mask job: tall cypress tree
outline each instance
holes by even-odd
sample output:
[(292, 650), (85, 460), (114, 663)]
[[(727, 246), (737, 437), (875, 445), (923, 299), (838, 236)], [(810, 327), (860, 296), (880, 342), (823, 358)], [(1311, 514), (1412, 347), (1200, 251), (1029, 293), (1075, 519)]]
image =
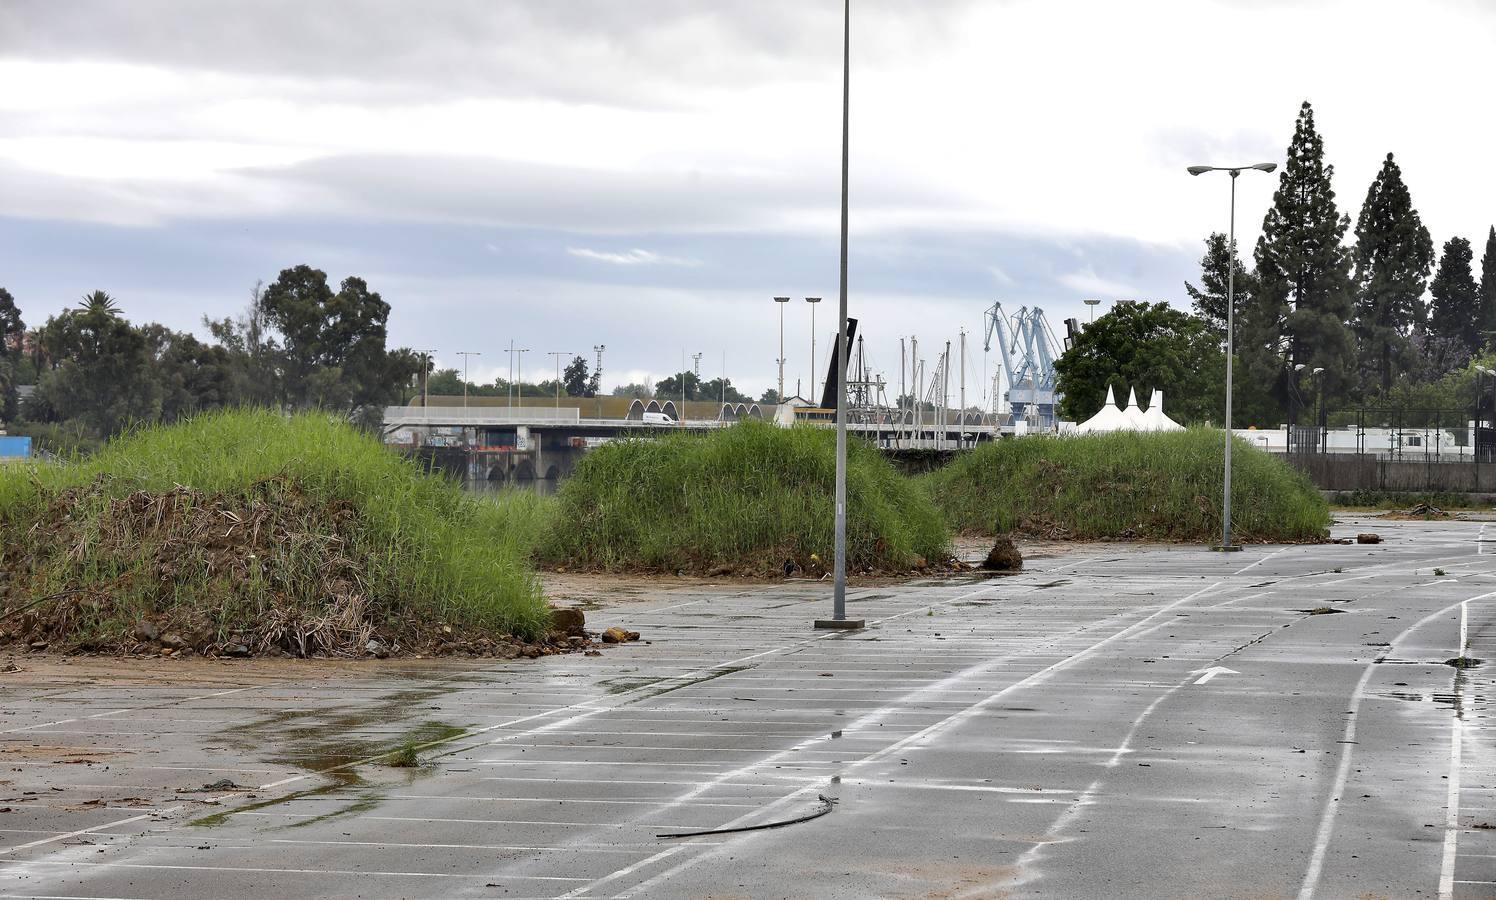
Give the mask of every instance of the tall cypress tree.
[(1238, 311), (1250, 305), (1256, 286), (1254, 275), (1246, 270), (1238, 254), (1228, 254), (1226, 234), (1214, 232), (1205, 240), (1206, 250), (1201, 260), (1201, 284), (1198, 288), (1186, 281), (1185, 289), (1192, 302), (1195, 314), (1206, 320), (1212, 330), (1219, 333), (1223, 340), (1226, 329), (1228, 290), (1232, 285), (1228, 284), (1228, 255), (1232, 257), (1229, 264), (1235, 269), (1234, 284), (1234, 297)]
[(1250, 375), (1274, 386), (1274, 394), (1283, 402), (1293, 395), (1293, 366), (1322, 367), (1325, 398), (1343, 399), (1352, 380), (1355, 354), (1350, 326), (1354, 305), (1350, 252), (1342, 243), (1351, 222), (1337, 210), (1331, 185), (1334, 167), (1324, 164), (1323, 143), (1315, 127), (1312, 108), (1307, 101), (1301, 107), (1283, 171), (1255, 251), (1258, 289), (1248, 321), (1253, 344), (1247, 363)]
[(1482, 333), (1482, 346), (1496, 342), (1496, 225), (1490, 229), (1482, 258), (1480, 288), (1480, 317)]
[(1436, 274), (1431, 284), (1432, 303), (1429, 318), (1429, 328), (1436, 370), (1442, 374), (1463, 365), (1480, 347), (1480, 292), (1472, 272), (1473, 251), (1470, 243), (1466, 238), (1454, 237), (1445, 244)]
[(1371, 185), (1356, 224), (1355, 279), (1357, 294), (1354, 327), (1359, 346), (1361, 371), (1365, 380), (1376, 384), (1384, 393), (1391, 388), (1394, 376), (1408, 367), (1409, 337), (1414, 329), (1423, 325), (1426, 315), (1422, 299), (1434, 257), (1433, 241), (1411, 201), (1411, 197), (1392, 154), (1388, 152), (1381, 171)]

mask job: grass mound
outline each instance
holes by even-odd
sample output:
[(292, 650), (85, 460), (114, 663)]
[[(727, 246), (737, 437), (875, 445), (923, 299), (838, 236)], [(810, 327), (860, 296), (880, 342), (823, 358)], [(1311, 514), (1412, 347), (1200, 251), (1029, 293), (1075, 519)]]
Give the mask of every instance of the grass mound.
[[(1118, 433), (1057, 438), (1027, 437), (986, 444), (921, 479), (952, 526), (965, 532), (986, 533), (1015, 531), (1049, 538), (1207, 541), (1220, 536), (1223, 440), (1219, 430), (1194, 429), (1171, 433)], [(1232, 535), (1246, 541), (1308, 541), (1324, 539), (1329, 522), (1328, 506), (1306, 477), (1269, 454), (1238, 440), (1233, 448)]]
[(283, 416), (251, 410), (205, 414), (183, 424), (150, 428), (116, 440), (91, 458), (65, 464), (0, 467), (0, 640), (45, 641), (60, 648), (124, 651), (145, 645), (210, 653), (246, 653), (277, 649), (296, 654), (363, 655), (371, 639), (383, 647), (416, 649), (434, 642), (540, 636), (547, 628), (547, 612), (525, 554), (532, 539), (499, 504), (479, 502), (385, 449), (376, 439), (321, 415)]
[[(767, 575), (784, 572), (786, 564), (813, 574), (830, 570), (833, 550), (834, 434), (829, 430), (806, 427), (787, 429), (748, 420), (706, 435), (674, 434), (657, 439), (620, 441), (591, 450), (559, 491), (547, 533), (541, 538), (537, 555), (544, 562), (595, 569)], [(848, 498), (847, 553), (849, 571), (904, 571), (942, 562), (948, 557), (949, 534), (937, 510), (915, 484), (900, 475), (874, 448), (849, 440), (847, 479)]]

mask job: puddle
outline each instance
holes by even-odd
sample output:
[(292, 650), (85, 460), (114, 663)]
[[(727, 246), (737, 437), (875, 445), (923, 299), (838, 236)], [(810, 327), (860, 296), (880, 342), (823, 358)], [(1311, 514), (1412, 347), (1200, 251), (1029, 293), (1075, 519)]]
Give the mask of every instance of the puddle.
[(1484, 660), (1472, 657), (1460, 656), (1445, 660), (1444, 665), (1460, 669), (1466, 669), (1480, 666)]

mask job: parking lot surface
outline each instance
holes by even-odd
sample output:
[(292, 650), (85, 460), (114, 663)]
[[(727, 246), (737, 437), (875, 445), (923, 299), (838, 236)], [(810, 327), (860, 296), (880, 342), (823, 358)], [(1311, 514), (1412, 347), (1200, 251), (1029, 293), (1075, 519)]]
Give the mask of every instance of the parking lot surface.
[[(847, 634), (810, 629), (829, 608), (829, 584), (661, 586), (644, 600), (588, 611), (591, 623), (625, 625), (645, 638), (595, 657), (346, 663), (66, 661), (18, 655), (0, 680), (0, 896), (122, 898), (363, 896), (640, 897), (1488, 897), (1496, 895), (1496, 762), (1491, 731), (1492, 665), (1450, 666), (1460, 658), (1496, 661), (1496, 554), (1481, 521), (1340, 521), (1335, 536), (1375, 529), (1383, 544), (1252, 547), (1231, 555), (1185, 546), (1082, 545), (1034, 559), (1020, 576), (934, 580), (854, 589), (848, 609), (868, 627)], [(415, 752), (416, 767), (389, 766), (398, 747)]]

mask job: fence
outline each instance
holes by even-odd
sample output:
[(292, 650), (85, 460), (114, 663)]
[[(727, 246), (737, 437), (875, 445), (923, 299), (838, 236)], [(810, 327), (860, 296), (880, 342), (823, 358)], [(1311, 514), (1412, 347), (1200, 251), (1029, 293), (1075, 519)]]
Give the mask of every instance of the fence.
[(1341, 491), (1496, 492), (1496, 431), (1489, 420), (1475, 420), (1467, 410), (1443, 409), (1397, 409), (1364, 407), (1321, 412), (1314, 424), (1291, 423), (1273, 431), (1253, 429), (1236, 433), (1265, 449), (1283, 454), (1288, 462), (1306, 473), (1319, 489)]

